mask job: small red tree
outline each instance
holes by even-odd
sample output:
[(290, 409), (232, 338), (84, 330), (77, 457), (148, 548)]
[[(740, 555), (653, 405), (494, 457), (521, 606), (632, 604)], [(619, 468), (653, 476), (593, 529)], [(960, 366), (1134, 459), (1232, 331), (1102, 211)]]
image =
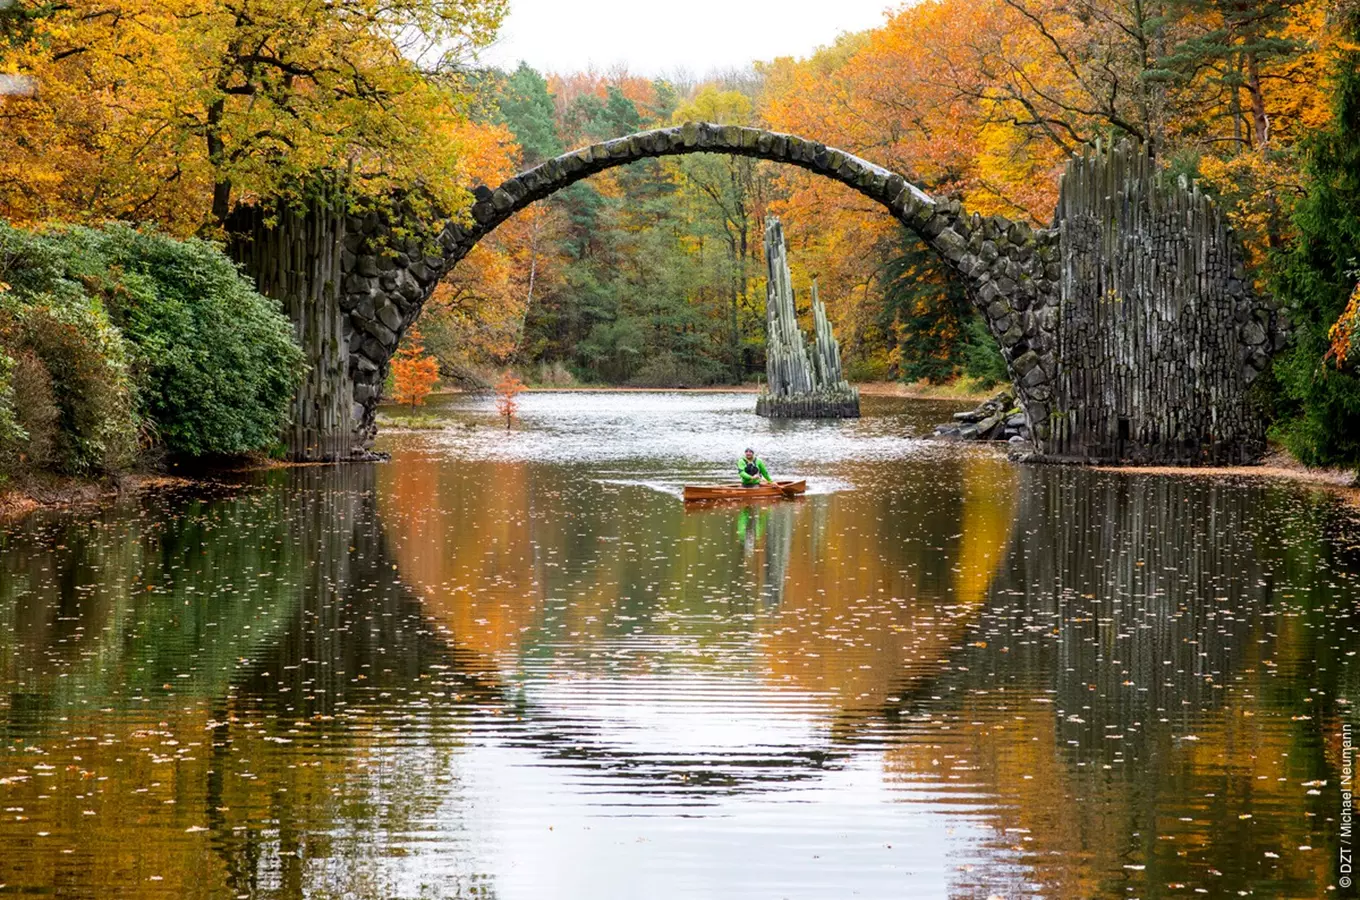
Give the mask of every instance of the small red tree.
[(496, 387), (497, 398), (496, 405), (498, 413), (505, 418), (507, 430), (511, 427), (511, 421), (518, 408), (518, 404), (515, 398), (523, 391), (525, 386), (517, 377), (507, 370)]
[(408, 334), (405, 342), (392, 361), (394, 399), (400, 403), (409, 403), (412, 407), (423, 404), (426, 397), (430, 394), (438, 380), (438, 363), (435, 358), (426, 354), (421, 334), (414, 327)]
[(1339, 319), (1329, 330), (1329, 348), (1323, 360), (1332, 360), (1338, 368), (1346, 368), (1352, 347), (1352, 342), (1357, 324), (1360, 324), (1360, 285), (1357, 285), (1346, 308)]

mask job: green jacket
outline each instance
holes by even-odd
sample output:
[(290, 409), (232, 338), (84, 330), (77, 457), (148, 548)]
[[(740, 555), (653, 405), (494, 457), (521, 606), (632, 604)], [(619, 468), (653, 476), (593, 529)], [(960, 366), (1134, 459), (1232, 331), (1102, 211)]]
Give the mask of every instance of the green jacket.
[(764, 463), (760, 458), (756, 457), (750, 463), (757, 471), (756, 475), (748, 474), (747, 469), (748, 463), (743, 454), (739, 459), (737, 467), (743, 486), (749, 486), (761, 483), (762, 479), (767, 481), (772, 480)]

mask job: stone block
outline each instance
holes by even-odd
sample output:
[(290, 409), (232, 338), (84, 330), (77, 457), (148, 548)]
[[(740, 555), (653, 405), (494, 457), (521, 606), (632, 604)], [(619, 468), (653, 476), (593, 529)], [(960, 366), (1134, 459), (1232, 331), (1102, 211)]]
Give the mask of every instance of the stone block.
[(946, 214), (933, 214), (920, 225), (920, 230), (923, 236), (928, 239), (936, 238), (940, 234), (947, 228), (950, 220)]
[[(400, 313), (392, 303), (384, 303), (376, 309), (376, 320), (393, 332), (400, 330), (401, 324), (401, 317)], [(381, 340), (383, 339), (380, 335), (375, 335)]]
[(402, 298), (413, 303), (418, 303), (424, 299), (425, 292), (421, 283), (408, 273), (403, 273), (398, 277), (397, 292)]
[(387, 349), (373, 336), (365, 333), (362, 337), (360, 345), (357, 349), (357, 352), (381, 364), (381, 361), (387, 359), (390, 355)]
[(497, 212), (489, 201), (479, 201), (473, 205), (470, 212), (473, 219), (480, 225), (488, 225), (497, 219)]
[(1017, 376), (1022, 378), (1032, 371), (1040, 365), (1040, 359), (1038, 354), (1032, 350), (1014, 359), (1012, 363), (1012, 368)]
[(1265, 344), (1267, 340), (1267, 335), (1265, 330), (1259, 322), (1252, 321), (1241, 328), (1241, 341), (1249, 346), (1256, 347)]
[(395, 348), (397, 341), (397, 336), (394, 332), (378, 321), (361, 320), (360, 328), (377, 342), (385, 353), (369, 354), (377, 358), (383, 358), (390, 348)]
[(937, 235), (933, 242), (935, 249), (943, 256), (952, 262), (959, 262), (967, 251), (967, 241), (953, 230), (946, 228)]
[(348, 294), (363, 295), (372, 293), (375, 284), (374, 279), (357, 274), (351, 274), (346, 276), (342, 284), (342, 291)]
[(999, 415), (992, 415), (982, 420), (975, 425), (977, 439), (987, 439), (1001, 424), (1003, 418)]

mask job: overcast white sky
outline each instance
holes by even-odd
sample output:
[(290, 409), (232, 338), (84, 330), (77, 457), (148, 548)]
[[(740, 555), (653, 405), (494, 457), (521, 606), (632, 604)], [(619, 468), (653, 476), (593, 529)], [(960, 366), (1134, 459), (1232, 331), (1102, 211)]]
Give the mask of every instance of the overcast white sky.
[(716, 69), (742, 68), (754, 61), (784, 56), (806, 56), (819, 46), (830, 44), (840, 32), (865, 30), (882, 22), (886, 11), (906, 5), (901, 0), (663, 0), (513, 0), (498, 43), (481, 56), (486, 63), (511, 68), (522, 59), (541, 71), (562, 73), (593, 68), (604, 71), (622, 62), (634, 74), (652, 77), (673, 74), (678, 68), (700, 77)]

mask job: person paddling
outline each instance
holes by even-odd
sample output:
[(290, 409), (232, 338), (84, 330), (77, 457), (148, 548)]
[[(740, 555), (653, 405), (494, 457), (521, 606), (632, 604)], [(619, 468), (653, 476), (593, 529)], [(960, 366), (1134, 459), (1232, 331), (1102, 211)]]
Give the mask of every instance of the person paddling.
[(747, 448), (738, 463), (738, 471), (743, 487), (756, 487), (762, 482), (774, 484), (763, 461), (756, 456), (753, 449)]

